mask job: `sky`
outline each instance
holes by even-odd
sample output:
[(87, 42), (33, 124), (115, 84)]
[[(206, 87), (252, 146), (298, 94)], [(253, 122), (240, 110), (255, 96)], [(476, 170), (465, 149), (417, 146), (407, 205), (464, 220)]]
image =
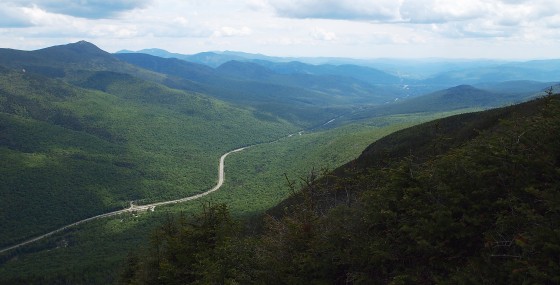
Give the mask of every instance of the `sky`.
[(133, 50), (159, 48), (178, 53), (191, 54), (206, 51), (239, 51), (278, 56), (373, 58), (472, 58), (495, 59), (531, 59), (560, 58), (560, 0), (164, 0), (3, 0), (0, 4), (0, 47), (28, 50), (86, 40), (109, 52), (114, 52), (124, 49)]

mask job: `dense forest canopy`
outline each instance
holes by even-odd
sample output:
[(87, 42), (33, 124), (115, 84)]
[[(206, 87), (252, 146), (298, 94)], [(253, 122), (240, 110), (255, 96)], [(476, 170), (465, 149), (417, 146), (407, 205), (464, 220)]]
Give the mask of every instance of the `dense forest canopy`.
[[(557, 284), (560, 279), (560, 100), (556, 94), (523, 104), (474, 114), (461, 115), (432, 122), (398, 132), (370, 146), (360, 158), (337, 170), (318, 179), (313, 175), (304, 180), (305, 187), (264, 217), (261, 232), (248, 234), (245, 227), (232, 220), (225, 204), (206, 205), (201, 214), (194, 217), (171, 218), (151, 235), (150, 245), (144, 253), (130, 255), (119, 280), (123, 284), (447, 284)], [(429, 138), (423, 141), (398, 139), (413, 137), (423, 133)], [(390, 144), (386, 141), (397, 141), (402, 145)]]

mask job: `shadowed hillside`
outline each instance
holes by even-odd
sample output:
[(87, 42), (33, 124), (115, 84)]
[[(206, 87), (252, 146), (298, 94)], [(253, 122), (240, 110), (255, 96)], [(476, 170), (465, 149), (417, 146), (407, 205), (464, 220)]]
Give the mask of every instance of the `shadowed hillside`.
[[(208, 205), (203, 212), (190, 221), (184, 217), (169, 221), (154, 232), (150, 250), (140, 255), (131, 255), (121, 276), (121, 284), (154, 284), (167, 279), (169, 284), (199, 282), (206, 283), (225, 282), (249, 284), (464, 284), (518, 284), (525, 283), (554, 284), (560, 281), (560, 235), (558, 231), (560, 218), (559, 176), (560, 166), (560, 101), (558, 96), (548, 96), (521, 105), (441, 119), (397, 132), (371, 145), (354, 161), (319, 179), (313, 174), (303, 180), (304, 189), (277, 207), (265, 218), (261, 233), (245, 236), (231, 219), (225, 205)], [(194, 248), (187, 246), (195, 243), (201, 246)], [(207, 258), (196, 261), (201, 254)]]

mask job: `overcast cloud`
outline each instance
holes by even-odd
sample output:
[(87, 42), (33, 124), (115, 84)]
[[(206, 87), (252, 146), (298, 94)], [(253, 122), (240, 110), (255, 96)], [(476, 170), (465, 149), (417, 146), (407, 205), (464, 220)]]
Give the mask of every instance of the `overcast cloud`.
[(3, 3), (8, 3), (6, 5), (25, 7), (37, 7), (48, 12), (61, 14), (78, 17), (94, 19), (105, 18), (111, 18), (116, 16), (125, 11), (146, 7), (150, 0), (112, 0), (108, 1), (104, 0), (4, 0)]
[(11, 28), (20, 27), (28, 27), (33, 25), (28, 17), (23, 13), (23, 9), (19, 7), (6, 5), (0, 9), (0, 27)]
[(190, 53), (212, 50), (235, 50), (285, 56), (335, 56), (368, 58), (389, 57), (517, 58), (560, 58), (560, 1), (556, 0), (302, 0), (115, 0), (111, 1), (91, 0), (4, 0), (0, 6), (0, 39), (4, 47), (29, 50), (81, 40), (88, 40), (106, 50), (113, 52), (122, 49), (164, 48), (173, 52)]
[(275, 11), (280, 16), (298, 18), (312, 18), (335, 19), (359, 20), (393, 21), (399, 19), (398, 14), (400, 1), (390, 0), (380, 0), (376, 1), (366, 0), (342, 1), (338, 0), (271, 0), (267, 2)]

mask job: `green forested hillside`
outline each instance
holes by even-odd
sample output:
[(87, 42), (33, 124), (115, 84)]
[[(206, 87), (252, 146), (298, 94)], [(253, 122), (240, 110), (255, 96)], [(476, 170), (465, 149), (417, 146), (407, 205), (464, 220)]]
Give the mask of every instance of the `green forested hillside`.
[(166, 284), (231, 283), (254, 284), (553, 284), (560, 282), (560, 196), (558, 191), (560, 183), (560, 99), (555, 95), (511, 107), (442, 119), (398, 132), (373, 144), (356, 160), (318, 180), (311, 176), (304, 182), (305, 188), (265, 217), (263, 232), (246, 236), (230, 217), (226, 205), (208, 205), (200, 215), (190, 219), (184, 216), (168, 221), (153, 233), (149, 249), (143, 253), (130, 255), (121, 276), (121, 284)]
[(298, 182), (310, 172), (320, 175), (331, 170), (356, 158), (371, 141), (376, 140), (401, 129), (438, 118), (449, 116), (455, 113), (440, 113), (397, 115), (371, 119), (337, 128), (298, 133), (273, 143), (260, 145), (247, 149), (238, 155), (228, 158), (228, 164), (234, 166), (228, 169), (228, 181), (216, 196), (216, 202), (225, 202), (234, 214), (257, 214), (272, 207), (289, 196), (294, 191), (287, 186), (287, 180)]
[[(369, 197), (381, 192), (383, 205), (399, 205), (404, 185), (412, 185), (428, 193), (454, 188), (439, 180), (438, 171), (453, 169), (451, 164), (435, 167), (449, 155), (475, 170), (477, 165), (491, 165), (492, 161), (474, 162), (469, 160), (474, 152), (471, 140), (481, 140), (480, 145), (492, 145), (491, 132), (498, 130), (495, 140), (502, 143), (511, 125), (526, 128), (553, 123), (555, 116), (538, 115), (541, 109), (555, 104), (542, 101), (499, 111), (465, 115), (431, 123), (391, 135), (366, 149), (361, 158), (331, 174), (322, 171), (324, 166), (333, 168), (356, 157), (369, 143), (390, 132), (453, 113), (512, 102), (501, 85), (489, 84), (498, 94), (463, 85), (403, 103), (370, 107), (355, 98), (377, 97), (376, 90), (330, 74), (336, 66), (326, 66), (322, 76), (265, 74), (253, 65), (229, 64), (228, 77), (214, 69), (184, 62), (136, 55), (133, 66), (85, 41), (31, 52), (0, 49), (0, 249), (88, 217), (137, 204), (174, 199), (205, 191), (215, 184), (218, 158), (225, 152), (238, 147), (268, 142), (229, 156), (226, 162), (226, 182), (221, 190), (194, 202), (158, 207), (155, 211), (129, 213), (76, 226), (37, 242), (0, 254), (0, 284), (106, 284), (114, 281), (128, 251), (132, 251), (122, 281), (166, 283), (197, 281), (212, 283), (235, 281), (239, 283), (342, 283), (341, 278), (358, 284), (410, 278), (417, 283), (436, 283), (431, 276), (419, 278), (409, 271), (397, 276), (416, 262), (399, 264), (407, 251), (397, 245), (388, 253), (378, 246), (386, 241), (361, 238), (368, 231), (379, 222)], [(424, 206), (430, 197), (420, 197), (421, 205), (403, 203), (402, 211), (390, 214), (423, 221), (431, 214)], [(542, 145), (531, 145), (525, 153), (541, 167), (550, 139), (546, 134), (538, 138)], [(467, 174), (476, 181), (493, 174), (506, 184), (509, 178), (491, 169)], [(259, 214), (289, 196), (287, 200), (270, 211), (269, 222), (256, 222)], [(478, 193), (458, 199), (463, 204), (480, 198), (488, 209), (488, 197)], [(518, 133), (518, 141), (525, 143), (527, 134), (540, 135), (539, 130)], [(406, 216), (413, 205), (424, 215), (419, 218)], [(351, 74), (366, 70), (343, 66), (339, 72)], [(192, 222), (190, 215), (202, 206), (205, 212)], [(398, 218), (381, 230), (402, 226)], [(441, 192), (442, 199), (456, 199), (453, 192)], [(458, 257), (448, 257), (458, 269), (468, 266), (454, 262)], [(410, 172), (410, 178), (393, 175), (399, 171)], [(370, 263), (382, 269), (369, 275)], [(299, 182), (308, 188), (296, 195)], [(195, 249), (184, 244), (202, 241)], [(149, 232), (164, 223), (164, 227), (149, 236)], [(464, 149), (464, 158), (451, 152)], [(498, 157), (501, 164), (512, 157)], [(247, 219), (251, 222), (242, 225), (238, 219)], [(527, 171), (525, 164), (514, 171)], [(317, 182), (317, 173), (327, 175)], [(363, 256), (357, 247), (366, 248)], [(371, 279), (386, 275), (382, 281)], [(333, 226), (345, 226), (342, 232)], [(524, 162), (525, 157), (512, 158)]]
[[(247, 72), (242, 69), (231, 70), (227, 73), (218, 71), (205, 66), (175, 59), (168, 59), (142, 54), (115, 54), (117, 58), (134, 65), (169, 76), (164, 83), (173, 88), (202, 92), (231, 103), (249, 106), (257, 110), (277, 116), (304, 127), (314, 126), (324, 122), (346, 111), (351, 99), (350, 93), (346, 98), (337, 92), (325, 92), (311, 88), (302, 88), (300, 84), (293, 83), (288, 80), (276, 81), (265, 79), (264, 74), (258, 75), (266, 68), (262, 68), (251, 73), (255, 78), (247, 78)], [(323, 80), (323, 84), (332, 82)]]
[(236, 147), (271, 140), (295, 130), (293, 126), (279, 119), (229, 105), (205, 96), (171, 89), (126, 75), (107, 72), (94, 72), (81, 83), (82, 87), (94, 88), (105, 92), (78, 88), (63, 82), (27, 72), (3, 70), (0, 74), (0, 142), (2, 182), (0, 186), (0, 223), (3, 229), (0, 233), (0, 245), (8, 245), (80, 219), (128, 205), (128, 201), (137, 200), (141, 203), (181, 197), (204, 191), (214, 184), (217, 162), (221, 154)]

